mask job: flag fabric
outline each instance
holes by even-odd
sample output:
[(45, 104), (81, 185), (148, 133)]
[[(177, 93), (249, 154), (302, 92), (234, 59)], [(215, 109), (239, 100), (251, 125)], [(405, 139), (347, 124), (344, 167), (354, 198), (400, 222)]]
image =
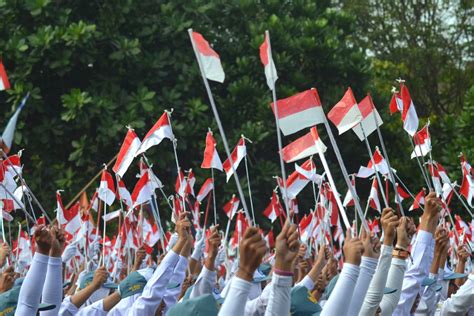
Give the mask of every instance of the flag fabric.
[(230, 178), (231, 178), (233, 174), (233, 170), (237, 170), (238, 167), (243, 158), (245, 157), (247, 153), (246, 150), (246, 146), (244, 137), (241, 137), (238, 143), (234, 149), (231, 154), (231, 156), (233, 163), (234, 168), (232, 168), (232, 165), (229, 159), (225, 160), (223, 164), (223, 168), (226, 174), (226, 181), (228, 182)]
[(474, 179), (473, 170), (471, 166), (466, 160), (463, 155), (462, 157), (461, 155), (461, 162), (463, 178), (461, 186), (459, 190), (459, 193), (464, 196), (469, 205), (469, 206), (473, 207), (472, 201), (474, 194)]
[(201, 34), (196, 32), (192, 32), (192, 38), (193, 44), (196, 54), (198, 54), (198, 61), (200, 64), (203, 72), (207, 79), (221, 83), (223, 83), (225, 79), (225, 74), (221, 64), (220, 58), (218, 54), (211, 48), (207, 40)]
[(275, 245), (275, 241), (273, 232), (271, 229), (266, 236), (265, 234), (264, 240), (266, 241), (267, 246), (269, 249), (273, 249)]
[(188, 173), (186, 185), (186, 193), (188, 194), (192, 194), (190, 195), (195, 196), (194, 189), (194, 187), (196, 180), (194, 173), (191, 168)]
[(430, 152), (431, 152), (431, 140), (428, 128), (430, 124), (427, 124), (419, 131), (415, 134), (413, 138), (415, 146), (414, 150), (411, 154), (411, 159), (418, 157), (425, 156)]
[(246, 218), (242, 212), (238, 212), (235, 227), (234, 233), (232, 241), (232, 247), (234, 248), (239, 245), (240, 242), (246, 230), (249, 226), (249, 225)]
[[(388, 165), (386, 161), (380, 152), (378, 148), (377, 147), (375, 151), (373, 154), (373, 159), (375, 163), (377, 171), (382, 174), (384, 175), (388, 175), (389, 171), (389, 169)], [(375, 169), (372, 163), (372, 159), (370, 159), (368, 163), (367, 167), (365, 167), (361, 166), (356, 176), (362, 178), (367, 178), (375, 174)]]
[(144, 203), (149, 201), (151, 198), (153, 194), (153, 190), (151, 182), (148, 173), (145, 173), (139, 180), (136, 184), (131, 196), (133, 204), (133, 208)]
[(451, 181), (447, 173), (447, 172), (443, 166), (438, 162), (434, 162), (435, 169), (436, 168), (438, 171), (438, 173), (444, 185), (445, 184), (450, 184), (451, 182)]
[(184, 197), (185, 197), (187, 184), (187, 181), (185, 177), (184, 172), (180, 169), (177, 176), (175, 184), (175, 191), (179, 196)]
[(376, 210), (380, 212), (378, 213), (381, 213), (381, 208), (379, 199), (378, 188), (378, 182), (376, 177), (374, 177), (370, 192), (369, 199), (369, 205), (371, 208)]
[(21, 155), (19, 154), (15, 154), (17, 155), (12, 155), (7, 158), (8, 159), (3, 160), (3, 164), (5, 171), (5, 173), (10, 173), (11, 177), (16, 177), (17, 173), (21, 175), (22, 174)]
[(278, 217), (284, 213), (284, 211), (279, 200), (275, 191), (273, 191), (270, 203), (264, 211), (263, 214), (264, 215), (273, 223)]
[(329, 112), (327, 116), (330, 121), (336, 126), (340, 135), (356, 126), (363, 118), (356, 101), (351, 88), (349, 87), (343, 97)]
[(398, 92), (394, 92), (392, 95), (392, 96), (389, 107), (390, 111), (390, 114), (392, 114), (403, 111), (403, 101), (400, 94)]
[(229, 219), (232, 219), (233, 217), (236, 213), (238, 209), (240, 204), (240, 200), (237, 197), (233, 196), (230, 201), (225, 204), (223, 208), (223, 209), (225, 213)]
[(267, 84), (270, 90), (273, 90), (275, 86), (275, 83), (278, 79), (278, 77), (275, 65), (272, 56), (270, 41), (268, 34), (266, 32), (264, 41), (260, 47), (260, 59), (263, 65)]
[[(278, 118), (279, 125), (282, 132), (285, 136), (295, 133), (305, 128), (313, 126), (324, 122), (324, 113), (318, 93), (316, 89), (310, 89), (284, 99), (277, 100)], [(275, 115), (275, 103), (271, 103), (272, 109)]]
[(310, 128), (310, 132), (299, 138), (283, 148), (282, 151), (282, 155), (283, 159), (286, 163), (290, 163), (310, 156), (318, 153), (319, 149), (323, 154), (327, 148), (324, 144), (319, 137), (316, 127)]
[(14, 135), (18, 118), (20, 113), (25, 106), (28, 99), (31, 93), (27, 93), (27, 94), (22, 100), (19, 106), (13, 115), (10, 119), (2, 134), (1, 139), (1, 145), (3, 150), (7, 153), (9, 152), (12, 146), (14, 138)]
[(110, 173), (106, 170), (105, 169), (102, 173), (101, 179), (98, 191), (98, 198), (102, 200), (105, 203), (110, 206), (114, 202), (115, 198), (115, 188), (113, 179)]
[[(289, 207), (291, 213), (291, 210), (294, 214), (298, 214), (299, 212), (298, 202), (296, 198), (289, 200)], [(282, 214), (285, 215), (284, 211)]]
[(368, 225), (371, 232), (375, 234), (379, 233), (380, 231), (380, 229), (379, 222), (377, 218), (375, 218), (372, 220), (368, 219), (367, 222)]
[[(403, 200), (411, 197), (409, 193), (407, 193), (397, 182), (396, 185), (398, 198), (400, 202), (403, 201)], [(397, 199), (395, 199), (395, 203), (397, 203)]]
[(323, 178), (322, 176), (317, 174), (316, 171), (316, 167), (312, 159), (308, 159), (308, 160), (304, 162), (301, 166), (295, 163), (295, 171), (306, 178), (307, 179), (315, 183), (320, 184), (321, 184)]
[(415, 197), (414, 203), (412, 205), (409, 209), (409, 211), (412, 211), (416, 209), (422, 208), (422, 204), (423, 206), (425, 202), (425, 191), (423, 190), (421, 190)]
[(202, 202), (206, 197), (214, 188), (212, 178), (208, 178), (203, 184), (200, 189), (198, 194), (196, 197), (196, 199), (200, 202)]
[(402, 119), (403, 123), (403, 127), (410, 136), (414, 136), (418, 128), (419, 122), (415, 107), (413, 101), (411, 97), (408, 89), (405, 84), (401, 84), (401, 97), (403, 104)]
[(152, 128), (148, 132), (142, 142), (141, 145), (135, 154), (137, 156), (143, 153), (151, 147), (160, 144), (163, 139), (167, 138), (173, 141), (174, 137), (173, 132), (169, 120), (168, 113), (165, 111)]
[(77, 203), (67, 210), (63, 206), (62, 200), (59, 191), (56, 193), (57, 203), (57, 216), (58, 222), (65, 231), (69, 234), (73, 236), (81, 227), (81, 221), (79, 211), (79, 204)]
[[(351, 190), (348, 189), (347, 193), (346, 194), (343, 202), (343, 206), (346, 207), (350, 206), (354, 206), (355, 204), (354, 198), (352, 197)], [(355, 192), (356, 192), (355, 182), (355, 178), (353, 175), (351, 179), (351, 184)]]
[(294, 199), (304, 188), (310, 181), (306, 177), (302, 175), (299, 172), (295, 171), (287, 178), (286, 185), (286, 192), (285, 190), (283, 182), (281, 178), (279, 177), (277, 178), (279, 187), (281, 192), (284, 197), (288, 197), (288, 199)]
[(0, 91), (10, 89), (10, 84), (2, 61), (0, 59)]
[[(373, 101), (370, 95), (367, 95), (363, 100), (358, 103), (358, 108), (362, 115), (362, 119), (359, 124), (355, 125), (352, 129), (357, 136), (362, 142), (364, 139), (362, 129), (363, 127), (366, 137), (367, 137), (373, 133), (377, 129), (376, 120), (379, 128), (383, 123), (382, 119), (380, 116), (373, 103)], [(376, 119), (374, 117), (375, 114)]]
[(115, 163), (112, 169), (114, 173), (122, 177), (132, 163), (135, 156), (141, 145), (141, 141), (136, 134), (133, 129), (129, 129), (123, 142), (119, 152)]
[(103, 220), (106, 222), (107, 222), (119, 217), (121, 211), (119, 210), (115, 210), (117, 211), (109, 212), (105, 215), (102, 216)]
[(118, 181), (118, 185), (117, 196), (128, 208), (132, 207), (133, 203), (132, 198), (130, 193), (126, 187), (124, 183), (120, 178)]
[(206, 138), (206, 146), (204, 152), (204, 156), (203, 161), (200, 168), (207, 169), (213, 168), (218, 170), (223, 171), (223, 166), (220, 158), (217, 151), (216, 146), (216, 142), (213, 136), (212, 132), (208, 131)]

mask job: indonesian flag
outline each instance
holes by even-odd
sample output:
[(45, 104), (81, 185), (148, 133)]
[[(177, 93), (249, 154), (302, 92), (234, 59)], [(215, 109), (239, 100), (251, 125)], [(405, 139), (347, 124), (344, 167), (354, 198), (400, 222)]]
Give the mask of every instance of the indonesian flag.
[(13, 143), (14, 135), (18, 118), (20, 113), (26, 104), (27, 101), (30, 95), (28, 92), (27, 94), (22, 100), (19, 106), (13, 115), (8, 122), (7, 125), (4, 130), (1, 137), (1, 142), (0, 144), (4, 152), (8, 154), (11, 148)]
[(60, 193), (58, 190), (56, 194), (57, 202), (57, 218), (58, 222), (68, 234), (73, 235), (81, 228), (81, 221), (79, 211), (79, 204), (74, 204), (70, 209), (66, 210), (64, 209)]
[[(399, 202), (403, 201), (403, 200), (411, 197), (410, 194), (408, 194), (397, 182), (396, 185), (397, 191)], [(397, 199), (395, 199), (395, 202), (397, 202)]]
[(451, 182), (451, 181), (447, 173), (447, 172), (443, 166), (438, 162), (434, 162), (434, 165), (435, 167), (438, 171), (438, 173), (441, 179), (444, 184), (450, 184)]
[(392, 95), (392, 96), (389, 107), (391, 115), (392, 114), (403, 111), (403, 101), (400, 94), (398, 92), (394, 92)]
[[(366, 137), (367, 137), (371, 134), (377, 129), (376, 121), (377, 119), (378, 126), (381, 126), (383, 123), (382, 119), (376, 109), (372, 99), (370, 95), (367, 95), (358, 105), (359, 110), (362, 116), (362, 119), (359, 124), (351, 128), (361, 141), (365, 140), (364, 139), (362, 129), (363, 127)], [(373, 118), (375, 114), (376, 118)]]
[[(290, 200), (289, 201), (289, 208), (291, 213), (291, 210), (294, 214), (298, 214), (299, 213), (299, 209), (297, 199), (295, 198)], [(283, 213), (284, 215), (284, 212)]]
[[(324, 122), (324, 113), (317, 90), (313, 88), (302, 92), (290, 97), (283, 99), (277, 101), (278, 115), (279, 126), (284, 136), (292, 134), (301, 130)], [(271, 103), (272, 109), (275, 115), (275, 104)]]
[(425, 191), (422, 189), (416, 196), (414, 202), (410, 208), (409, 207), (409, 211), (413, 211), (413, 210), (421, 208), (425, 203)]
[[(346, 194), (343, 202), (343, 206), (346, 207), (350, 206), (354, 206), (355, 204), (354, 198), (352, 197), (351, 190), (348, 189), (347, 193)], [(356, 192), (355, 182), (355, 178), (353, 175), (351, 179), (351, 184), (355, 192)]]
[(114, 202), (115, 198), (115, 188), (113, 179), (110, 173), (106, 170), (105, 169), (102, 173), (101, 179), (98, 191), (98, 198), (105, 202), (106, 204), (110, 206)]
[(469, 163), (465, 160), (464, 156), (462, 156), (461, 159), (461, 163), (463, 175), (463, 178), (461, 186), (459, 190), (459, 193), (464, 196), (469, 205), (469, 206), (473, 207), (472, 202), (472, 201), (474, 194), (474, 179), (473, 170)]
[(381, 208), (378, 193), (378, 182), (376, 176), (373, 180), (372, 186), (370, 191), (369, 200), (369, 205), (371, 208), (376, 210), (380, 212), (381, 214)]
[(301, 166), (295, 163), (295, 171), (306, 178), (307, 179), (315, 183), (320, 184), (322, 180), (322, 177), (316, 173), (316, 167), (311, 159), (306, 160)]
[(17, 173), (21, 175), (22, 173), (21, 156), (21, 152), (17, 153), (19, 154), (9, 156), (6, 160), (3, 161), (3, 165), (6, 173), (10, 173), (11, 177), (15, 177)]
[(207, 169), (213, 168), (221, 171), (223, 170), (223, 166), (220, 158), (217, 152), (216, 146), (216, 142), (213, 136), (212, 132), (208, 131), (206, 138), (206, 145), (204, 153), (204, 158), (200, 168)]
[(269, 249), (273, 249), (275, 245), (275, 241), (273, 232), (271, 229), (266, 236), (265, 234), (264, 240), (266, 241), (267, 246)]
[(260, 59), (264, 67), (267, 84), (270, 90), (273, 90), (275, 86), (275, 82), (277, 81), (278, 77), (275, 65), (272, 56), (270, 41), (269, 37), (268, 32), (266, 32), (264, 41), (260, 47)]
[(314, 217), (314, 212), (310, 212), (308, 216), (305, 215), (301, 220), (299, 225), (301, 238), (302, 241), (305, 242), (312, 236), (312, 233), (317, 223), (317, 219), (315, 215)]
[(282, 158), (286, 163), (290, 163), (310, 156), (318, 153), (318, 150), (324, 153), (327, 149), (319, 137), (316, 127), (310, 128), (310, 132), (294, 141), (282, 149)]
[(25, 231), (22, 230), (19, 235), (20, 237), (18, 241), (13, 241), (12, 253), (16, 255), (17, 253), (18, 255), (19, 256), (15, 259), (24, 266), (32, 264), (31, 263), (32, 259), (32, 249), (30, 239), (28, 235)]
[(0, 59), (0, 91), (10, 89), (10, 84), (2, 61)]
[(180, 169), (177, 176), (175, 184), (175, 191), (179, 196), (184, 197), (186, 193), (187, 181), (185, 177), (184, 172)]
[(13, 200), (9, 199), (0, 199), (0, 209), (2, 209), (7, 212), (10, 212), (14, 210), (15, 208), (15, 204)]
[(408, 134), (414, 136), (418, 128), (419, 122), (418, 118), (414, 104), (407, 87), (403, 84), (401, 84), (401, 96), (403, 103), (403, 109), (402, 113), (403, 127)]
[(119, 217), (121, 211), (119, 210), (115, 210), (117, 211), (110, 212), (105, 215), (102, 216), (103, 220), (106, 222), (107, 222)]
[(379, 222), (377, 218), (375, 218), (372, 220), (368, 219), (367, 222), (368, 225), (371, 232), (375, 234), (379, 233), (380, 231), (380, 229)]
[(127, 207), (131, 208), (133, 204), (130, 192), (129, 192), (124, 183), (120, 178), (118, 181), (118, 191), (117, 193), (119, 200), (123, 201)]
[(214, 188), (212, 178), (208, 178), (201, 187), (199, 192), (196, 198), (198, 200), (196, 201), (202, 202), (206, 197)]
[(278, 217), (284, 213), (283, 209), (280, 203), (275, 191), (273, 191), (270, 203), (264, 211), (263, 214), (264, 215), (273, 223)]
[(239, 212), (237, 215), (236, 223), (232, 242), (232, 246), (235, 248), (240, 242), (246, 230), (249, 226), (249, 225), (246, 218), (242, 212)]
[(112, 169), (116, 174), (122, 177), (129, 167), (133, 160), (141, 144), (140, 140), (136, 134), (133, 129), (129, 129), (127, 133), (123, 143), (121, 147), (115, 163)]
[(223, 168), (226, 174), (226, 181), (228, 182), (231, 177), (232, 177), (233, 173), (233, 171), (237, 169), (239, 165), (242, 160), (246, 155), (247, 154), (246, 149), (245, 139), (242, 137), (241, 138), (231, 154), (231, 156), (233, 163), (234, 168), (232, 168), (232, 165), (229, 159), (225, 160), (223, 164)]
[(430, 124), (427, 124), (419, 131), (414, 135), (413, 140), (414, 140), (415, 148), (411, 155), (412, 159), (416, 157), (426, 156), (431, 150), (431, 140), (428, 128)]
[(145, 236), (145, 244), (149, 247), (153, 247), (160, 239), (160, 233), (157, 224), (155, 223), (151, 224), (149, 220), (144, 220), (143, 223), (143, 232)]
[[(377, 147), (375, 151), (373, 154), (373, 159), (375, 163), (377, 171), (382, 174), (386, 176), (389, 172), (389, 168), (388, 165), (386, 161), (380, 152), (378, 148)], [(361, 166), (356, 176), (362, 178), (367, 178), (375, 174), (375, 169), (372, 163), (372, 158), (368, 163), (367, 167), (365, 167)]]
[(136, 184), (131, 196), (132, 198), (133, 204), (133, 208), (150, 200), (153, 194), (153, 190), (151, 182), (148, 173), (145, 173)]
[(190, 195), (195, 196), (194, 189), (194, 187), (196, 180), (194, 173), (191, 168), (188, 173), (187, 180), (186, 193), (188, 194), (192, 194)]
[(232, 219), (233, 217), (236, 213), (239, 207), (240, 201), (237, 197), (233, 196), (230, 201), (225, 204), (223, 208), (224, 211), (229, 219)]
[(433, 161), (430, 161), (426, 164), (428, 165), (428, 169), (432, 179), (434, 189), (438, 196), (442, 195), (442, 186), (440, 176), (438, 171), (432, 162)]
[(201, 34), (196, 32), (192, 32), (192, 41), (195, 52), (198, 57), (198, 61), (200, 64), (203, 72), (207, 79), (218, 82), (223, 83), (225, 78), (225, 74), (222, 67), (219, 55), (211, 48), (208, 42)]
[(97, 188), (96, 190), (91, 198), (90, 203), (90, 208), (96, 210), (94, 211), (98, 211), (99, 207), (98, 190)]
[(349, 87), (346, 92), (342, 99), (331, 109), (327, 116), (330, 121), (336, 126), (338, 130), (340, 135), (356, 126), (363, 118), (356, 101), (351, 88)]
[(146, 135), (138, 150), (135, 152), (135, 157), (143, 153), (151, 147), (160, 144), (163, 139), (167, 138), (173, 141), (174, 137), (173, 132), (169, 120), (168, 113), (165, 111), (163, 114), (155, 124), (149, 131)]
[(285, 190), (284, 185), (282, 180), (279, 176), (278, 179), (278, 183), (283, 196), (289, 197), (287, 198), (290, 199), (294, 199), (304, 188), (310, 181), (307, 178), (296, 171), (295, 171), (287, 178), (286, 187), (286, 193)]

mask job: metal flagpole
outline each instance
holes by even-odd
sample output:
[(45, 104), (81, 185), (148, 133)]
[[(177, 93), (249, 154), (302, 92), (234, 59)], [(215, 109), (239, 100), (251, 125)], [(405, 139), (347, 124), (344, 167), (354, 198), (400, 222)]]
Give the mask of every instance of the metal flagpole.
[(31, 215), (27, 212), (24, 206), (16, 197), (14, 194), (9, 191), (3, 183), (0, 183), (0, 187), (3, 188), (3, 189), (20, 207), (28, 218), (34, 222), (35, 222)]
[[(428, 176), (425, 174), (425, 170), (421, 162), (420, 161), (420, 157), (419, 159), (418, 155), (415, 155), (418, 165), (421, 171), (425, 181), (429, 189), (429, 191), (433, 191), (433, 188), (430, 181), (429, 180)], [(409, 138), (413, 151), (417, 154), (418, 152), (415, 147), (413, 140), (413, 139), (409, 134)], [(422, 154), (421, 152), (419, 153)], [(421, 149), (419, 150), (421, 151)]]
[(249, 194), (250, 205), (252, 216), (254, 223), (256, 223), (255, 218), (255, 216), (253, 202), (251, 188), (250, 179), (249, 175), (247, 159), (247, 155), (245, 155), (244, 160), (244, 161), (246, 172), (248, 186), (248, 190)]
[[(105, 200), (103, 204), (104, 205), (103, 224), (103, 232), (102, 251), (102, 258), (104, 266), (105, 264), (105, 246), (106, 228), (106, 222), (104, 218), (106, 217), (107, 211), (107, 205), (106, 200), (107, 202), (107, 196), (108, 190), (106, 190), (105, 195)], [(97, 219), (100, 220), (100, 218)]]
[[(416, 198), (414, 195), (408, 188), (397, 174), (395, 172), (395, 176), (396, 178), (403, 187), (406, 192), (410, 195), (413, 200), (417, 199)], [(395, 195), (399, 198), (397, 191), (396, 192), (397, 194)]]
[[(214, 188), (212, 191), (213, 201), (214, 219), (214, 225), (218, 224), (217, 223), (217, 211), (216, 202), (215, 189), (215, 185)], [(214, 172), (212, 166), (211, 168), (211, 174), (212, 182), (215, 183)]]
[(234, 178), (242, 205), (245, 213), (248, 219), (251, 219), (247, 206), (242, 188), (240, 182), (238, 175), (234, 167), (234, 162), (231, 155), (228, 144), (226, 136), (217, 110), (209, 84), (201, 63), (200, 56), (196, 49), (192, 34), (192, 30), (191, 27), (188, 31), (192, 45), (194, 51), (196, 56), (201, 74), (208, 96), (215, 119), (218, 126), (219, 132), (221, 136), (227, 156), (231, 164), (231, 166), (234, 176)]

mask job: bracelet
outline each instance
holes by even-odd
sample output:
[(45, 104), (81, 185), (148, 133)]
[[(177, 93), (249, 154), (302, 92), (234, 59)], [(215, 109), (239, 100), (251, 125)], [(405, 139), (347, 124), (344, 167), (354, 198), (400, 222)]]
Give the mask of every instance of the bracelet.
[(408, 249), (405, 247), (401, 246), (397, 244), (396, 243), (395, 249), (400, 249), (408, 252)]
[(274, 268), (274, 273), (278, 274), (276, 275), (285, 276), (294, 276), (294, 272), (281, 270), (276, 268)]

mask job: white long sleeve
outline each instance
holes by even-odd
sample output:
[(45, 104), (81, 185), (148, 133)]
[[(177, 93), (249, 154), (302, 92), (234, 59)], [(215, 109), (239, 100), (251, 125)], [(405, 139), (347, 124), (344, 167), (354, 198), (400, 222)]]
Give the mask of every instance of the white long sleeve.
[(309, 290), (307, 291), (312, 291), (315, 285), (315, 281), (312, 280), (309, 276), (310, 275), (306, 275), (301, 281), (296, 284), (295, 283), (295, 287), (299, 286), (303, 286), (307, 288)]
[(368, 290), (369, 286), (377, 267), (378, 260), (374, 258), (364, 257), (363, 255), (361, 262), (360, 269), (360, 273), (358, 278), (356, 284), (350, 303), (349, 311), (351, 315), (358, 315), (363, 303)]
[(231, 281), (229, 292), (227, 294), (223, 304), (219, 312), (218, 316), (238, 316), (242, 315), (242, 311), (247, 301), (250, 290), (252, 284), (236, 276), (234, 276)]
[(386, 286), (393, 289), (397, 290), (393, 293), (384, 295), (380, 304), (380, 307), (382, 311), (381, 316), (390, 316), (393, 312), (397, 306), (400, 298), (401, 293), (401, 289), (403, 284), (404, 275), (406, 271), (407, 267), (406, 261), (401, 259), (393, 258), (389, 272)]
[(398, 305), (393, 314), (393, 315), (400, 316), (409, 315), (414, 302), (421, 288), (421, 283), (428, 275), (434, 252), (434, 242), (433, 235), (426, 231), (420, 230), (418, 234), (412, 251), (413, 263), (408, 269), (404, 277), (401, 295)]
[(373, 277), (366, 295), (362, 306), (360, 310), (359, 315), (369, 315), (374, 316), (382, 300), (383, 296), (383, 292), (386, 285), (388, 275), (392, 259), (392, 255), (393, 247), (384, 245), (382, 245), (381, 249), (381, 253), (375, 274)]
[(349, 309), (349, 304), (348, 300), (352, 297), (353, 293), (359, 274), (360, 267), (346, 262), (344, 265), (333, 291), (324, 305), (321, 316), (335, 316), (333, 315), (343, 316), (348, 315)]
[(437, 283), (438, 285), (438, 275), (430, 273), (428, 278), (437, 280), (436, 282), (429, 286), (427, 286), (422, 290), (422, 294), (419, 303), (415, 312), (415, 314), (428, 315), (434, 315), (436, 308), (437, 300), (439, 296), (436, 291)]
[(161, 302), (162, 299), (166, 291), (166, 286), (168, 285), (169, 281), (173, 274), (174, 269), (179, 260), (179, 255), (172, 250), (170, 250), (155, 271), (153, 275), (146, 285), (140, 297), (135, 301), (129, 312), (129, 315), (134, 315), (138, 316), (145, 315), (154, 315)]
[(216, 281), (217, 275), (216, 271), (212, 271), (203, 266), (201, 271), (196, 281), (190, 294), (190, 298), (195, 298), (202, 295), (207, 294), (211, 294), (213, 288)]
[(38, 307), (39, 306), (43, 288), (42, 286), (45, 282), (48, 265), (49, 257), (36, 252), (34, 256), (29, 270), (26, 275), (21, 287), (19, 295), (17, 308), (15, 312), (15, 316), (27, 316), (36, 315)]
[(178, 295), (181, 293), (182, 285), (186, 275), (186, 271), (188, 264), (187, 258), (180, 256), (179, 260), (173, 272), (173, 275), (170, 280), (169, 284), (179, 284), (178, 286), (168, 289), (167, 289), (163, 299), (165, 303), (165, 307), (163, 313), (164, 316), (170, 308), (176, 304)]
[(440, 314), (442, 316), (458, 316), (465, 315), (474, 305), (474, 275), (470, 274), (467, 281), (458, 289), (458, 291), (445, 301), (443, 303)]
[(40, 312), (40, 316), (51, 316), (58, 315), (59, 311), (62, 301), (63, 294), (62, 273), (62, 261), (61, 257), (50, 257), (49, 259), (45, 283), (43, 287), (42, 298), (41, 302), (45, 304), (54, 304), (56, 307), (53, 309), (48, 311)]
[(103, 307), (103, 299), (93, 303), (90, 305), (80, 309), (76, 316), (106, 316), (107, 314)]
[(62, 316), (72, 316), (77, 314), (79, 310), (80, 309), (71, 302), (71, 296), (68, 296), (64, 298), (61, 304), (59, 311), (59, 315)]
[(290, 293), (292, 285), (293, 280), (293, 276), (281, 276), (273, 272), (272, 279), (270, 295), (266, 311), (265, 312), (265, 316), (269, 316), (290, 315)]
[(265, 313), (268, 303), (272, 287), (272, 283), (269, 283), (263, 290), (260, 296), (250, 301), (247, 301), (245, 308), (245, 316), (263, 316)]

